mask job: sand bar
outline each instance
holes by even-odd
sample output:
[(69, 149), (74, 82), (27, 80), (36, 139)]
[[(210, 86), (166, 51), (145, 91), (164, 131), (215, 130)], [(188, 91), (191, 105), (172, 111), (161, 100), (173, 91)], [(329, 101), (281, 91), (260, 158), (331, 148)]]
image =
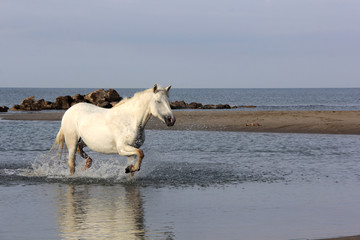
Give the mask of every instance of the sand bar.
[(318, 239), (321, 240), (360, 240), (360, 234), (359, 236), (355, 236), (343, 237), (334, 238), (326, 239)]
[[(146, 128), (160, 130), (189, 130), (212, 131), (230, 131), (253, 132), (293, 133), (314, 133), (337, 134), (360, 134), (360, 111), (228, 111), (174, 111), (176, 118), (176, 123), (174, 127), (169, 128), (157, 119), (151, 119)], [(0, 114), (0, 118), (4, 120), (29, 120), (60, 121), (64, 112), (41, 112), (13, 113), (9, 112)]]

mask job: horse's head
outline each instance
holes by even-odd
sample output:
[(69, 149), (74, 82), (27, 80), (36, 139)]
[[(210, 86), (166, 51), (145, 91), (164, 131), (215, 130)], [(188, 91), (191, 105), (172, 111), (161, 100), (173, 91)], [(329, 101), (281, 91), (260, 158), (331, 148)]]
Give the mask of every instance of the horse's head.
[(169, 91), (171, 87), (171, 86), (164, 88), (158, 87), (156, 83), (152, 90), (153, 96), (150, 105), (151, 114), (155, 117), (159, 118), (161, 121), (167, 124), (167, 126), (172, 126), (174, 125), (176, 120), (174, 115), (171, 109), (169, 101)]

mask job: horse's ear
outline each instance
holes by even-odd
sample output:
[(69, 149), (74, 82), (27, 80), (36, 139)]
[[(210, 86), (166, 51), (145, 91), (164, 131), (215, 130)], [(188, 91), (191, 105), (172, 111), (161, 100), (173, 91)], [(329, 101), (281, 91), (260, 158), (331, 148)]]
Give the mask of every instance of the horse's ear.
[(155, 84), (153, 88), (153, 92), (156, 93), (157, 89), (157, 84)]
[(168, 93), (169, 91), (170, 90), (172, 86), (171, 85), (167, 87), (166, 90)]

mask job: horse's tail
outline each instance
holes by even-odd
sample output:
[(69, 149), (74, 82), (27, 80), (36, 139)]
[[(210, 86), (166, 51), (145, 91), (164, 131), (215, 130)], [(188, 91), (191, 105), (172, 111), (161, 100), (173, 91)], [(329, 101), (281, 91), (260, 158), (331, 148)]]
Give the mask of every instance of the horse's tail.
[(61, 161), (61, 155), (62, 157), (63, 150), (65, 147), (65, 137), (63, 133), (61, 127), (58, 133), (55, 141), (50, 151), (58, 150), (57, 151), (57, 158), (58, 156)]

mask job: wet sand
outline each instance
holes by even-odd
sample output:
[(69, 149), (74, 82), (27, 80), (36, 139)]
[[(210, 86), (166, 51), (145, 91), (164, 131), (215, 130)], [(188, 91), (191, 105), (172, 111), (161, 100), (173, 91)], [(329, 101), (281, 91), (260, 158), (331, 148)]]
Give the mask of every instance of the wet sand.
[[(230, 131), (253, 132), (291, 133), (312, 133), (335, 134), (360, 134), (360, 111), (174, 111), (177, 120), (175, 126), (171, 128), (166, 127), (162, 122), (156, 119), (151, 119), (146, 127), (147, 129), (164, 130), (189, 130), (212, 131)], [(42, 112), (12, 113), (8, 113), (0, 114), (0, 118), (4, 120), (33, 120), (60, 121), (64, 112)]]
[(358, 236), (343, 237), (334, 238), (326, 239), (319, 239), (322, 240), (360, 240), (360, 235)]

